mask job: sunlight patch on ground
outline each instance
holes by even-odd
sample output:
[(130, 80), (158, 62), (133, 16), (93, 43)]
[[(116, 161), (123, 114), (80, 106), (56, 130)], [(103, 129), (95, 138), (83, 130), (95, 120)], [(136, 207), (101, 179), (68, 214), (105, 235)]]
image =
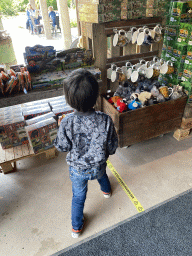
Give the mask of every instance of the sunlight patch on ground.
[[(18, 65), (19, 64), (24, 64), (24, 60), (23, 55), (26, 46), (31, 46), (31, 47), (38, 44), (45, 46), (54, 46), (54, 47), (58, 52), (58, 50), (62, 50), (64, 47), (63, 41), (61, 35), (61, 33), (57, 33), (57, 34), (56, 38), (54, 35), (53, 39), (49, 40), (46, 39), (44, 34), (38, 35), (31, 35), (27, 29), (26, 28), (26, 17), (25, 13), (21, 13), (17, 16), (5, 18), (2, 19), (2, 20), (4, 28), (10, 35), (12, 39), (14, 49)], [(71, 28), (72, 39), (72, 43), (78, 36), (78, 33), (77, 28)], [(76, 13), (75, 9), (71, 9), (73, 10), (70, 10), (70, 19), (72, 20), (76, 20)]]

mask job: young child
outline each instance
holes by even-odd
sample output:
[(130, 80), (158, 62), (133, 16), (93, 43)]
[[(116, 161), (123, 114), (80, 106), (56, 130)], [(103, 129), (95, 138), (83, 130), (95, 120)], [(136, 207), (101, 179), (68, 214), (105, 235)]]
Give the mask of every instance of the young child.
[(118, 146), (118, 141), (117, 136), (111, 117), (99, 111), (95, 111), (94, 108), (98, 95), (99, 89), (98, 83), (94, 76), (90, 72), (83, 69), (79, 69), (72, 72), (64, 82), (64, 90), (66, 101), (71, 107), (75, 109), (75, 112), (69, 115), (62, 120), (54, 144), (59, 151), (68, 152), (66, 159), (69, 168), (70, 178), (72, 182), (72, 190), (73, 194), (72, 201), (71, 217), (72, 221), (72, 237), (78, 238), (82, 230), (84, 220), (83, 213), (84, 205), (86, 197), (88, 180), (97, 179), (100, 185), (101, 190), (105, 198), (109, 198), (111, 195), (111, 186), (106, 171), (106, 161), (110, 155), (114, 154)]

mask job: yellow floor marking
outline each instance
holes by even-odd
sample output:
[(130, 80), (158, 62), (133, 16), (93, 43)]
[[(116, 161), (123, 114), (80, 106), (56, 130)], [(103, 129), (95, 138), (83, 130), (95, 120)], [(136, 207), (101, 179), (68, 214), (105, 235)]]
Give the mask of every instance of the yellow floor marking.
[(123, 180), (112, 164), (108, 159), (107, 161), (107, 165), (110, 170), (116, 178), (121, 186), (128, 196), (136, 208), (138, 212), (143, 212), (144, 210), (144, 209), (140, 203), (128, 187)]

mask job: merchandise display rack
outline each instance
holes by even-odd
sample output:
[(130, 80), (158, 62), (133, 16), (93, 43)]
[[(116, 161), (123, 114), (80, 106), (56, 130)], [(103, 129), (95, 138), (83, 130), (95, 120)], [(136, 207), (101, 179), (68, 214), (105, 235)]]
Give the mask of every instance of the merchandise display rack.
[[(140, 59), (144, 59), (146, 61), (150, 61), (156, 56), (161, 57), (162, 41), (148, 46), (141, 46), (129, 44), (125, 47), (113, 47), (112, 43), (114, 32), (114, 28), (119, 30), (123, 28), (126, 32), (132, 27), (139, 27), (148, 26), (149, 28), (153, 28), (158, 24), (162, 25), (163, 21), (161, 17), (151, 18), (121, 21), (98, 24), (94, 23), (86, 26), (89, 26), (86, 39), (87, 47), (92, 47), (95, 59), (95, 66), (101, 70), (101, 77), (103, 82), (103, 86), (100, 91), (100, 96), (97, 103), (97, 109), (102, 111), (111, 116), (115, 126), (119, 139), (119, 147), (129, 146), (139, 142), (153, 138), (180, 128), (185, 107), (187, 100), (187, 96), (184, 96), (176, 100), (172, 100), (143, 108), (122, 113), (120, 113), (106, 100), (105, 96), (109, 88), (113, 93), (119, 85), (118, 82), (112, 83), (107, 77), (107, 70), (111, 65), (112, 63), (117, 65), (119, 67), (123, 66), (128, 60), (133, 64), (138, 63)], [(107, 43), (108, 39), (111, 41), (109, 55)]]

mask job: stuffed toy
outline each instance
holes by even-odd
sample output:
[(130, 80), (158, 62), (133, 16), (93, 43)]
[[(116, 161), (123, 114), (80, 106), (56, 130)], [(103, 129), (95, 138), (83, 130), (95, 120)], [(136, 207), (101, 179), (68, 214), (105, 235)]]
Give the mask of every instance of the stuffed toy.
[(154, 85), (151, 90), (151, 95), (155, 97), (157, 97), (160, 93), (156, 86)]
[(155, 80), (152, 84), (152, 86), (156, 86), (158, 89), (161, 85), (158, 80)]
[(175, 100), (183, 96), (184, 95), (182, 86), (176, 85), (174, 85), (173, 88), (173, 93), (171, 95), (171, 99), (174, 100)]
[(143, 107), (148, 105), (148, 101), (151, 97), (151, 93), (146, 91), (142, 92), (141, 92), (138, 97), (139, 101), (141, 102), (142, 106)]
[(152, 83), (153, 82), (149, 79), (145, 78), (143, 81), (138, 82), (138, 84), (137, 89), (136, 89), (138, 93), (145, 91), (149, 91), (149, 93), (153, 86)]
[(151, 90), (151, 92), (153, 103), (154, 104), (165, 102), (165, 97), (160, 93), (158, 88), (157, 88), (155, 84)]
[(134, 91), (133, 87), (130, 83), (126, 81), (126, 82), (123, 83), (123, 85), (119, 85), (119, 86), (114, 94), (114, 96), (118, 96), (122, 98), (126, 98), (128, 101), (130, 98), (130, 96), (133, 91)]
[(134, 110), (140, 108), (142, 104), (141, 103), (141, 102), (134, 100), (128, 105), (128, 107), (130, 110)]
[(132, 101), (128, 104), (128, 108), (131, 110), (133, 110), (141, 107), (141, 103), (138, 98), (139, 96), (140, 95), (136, 93), (132, 93), (130, 98), (131, 100)]
[(119, 99), (122, 100), (122, 98), (118, 96), (114, 96), (110, 98), (110, 101), (112, 101), (115, 108), (117, 107), (117, 102)]
[(130, 98), (133, 102), (135, 99), (135, 101), (139, 101), (138, 96), (140, 95), (137, 93), (132, 93)]
[(159, 95), (157, 97), (157, 102), (160, 103), (161, 103), (165, 102), (165, 98), (160, 92)]
[(121, 113), (127, 111), (127, 107), (126, 103), (124, 103), (122, 99), (118, 99), (116, 104), (117, 106), (117, 110)]

